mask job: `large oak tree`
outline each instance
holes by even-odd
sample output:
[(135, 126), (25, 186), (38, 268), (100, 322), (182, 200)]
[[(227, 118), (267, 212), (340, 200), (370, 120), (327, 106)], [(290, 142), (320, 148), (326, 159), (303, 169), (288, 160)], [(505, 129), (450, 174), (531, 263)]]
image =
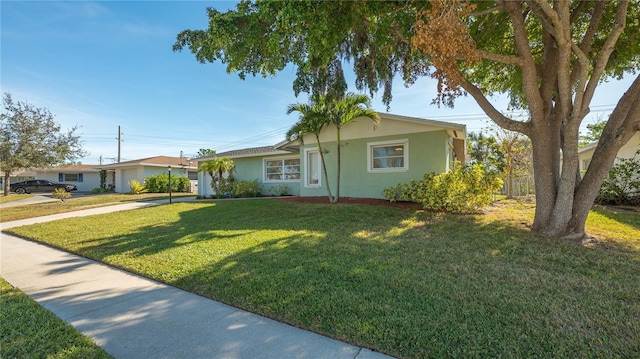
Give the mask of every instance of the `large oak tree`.
[[(582, 238), (585, 234), (585, 222), (600, 185), (606, 176), (618, 151), (640, 128), (640, 76), (622, 94), (603, 131), (590, 166), (583, 178), (579, 177), (577, 149), (580, 124), (587, 115), (598, 84), (607, 79), (635, 75), (640, 63), (640, 13), (638, 1), (572, 1), (564, 0), (484, 1), (438, 0), (424, 2), (404, 1), (304, 1), (297, 2), (241, 1), (235, 10), (223, 12), (208, 8), (209, 28), (202, 30), (186, 30), (178, 34), (173, 50), (189, 49), (200, 62), (220, 61), (226, 64), (228, 72), (237, 72), (242, 79), (247, 75), (275, 75), (289, 64), (296, 67), (297, 77), (293, 85), (296, 92), (343, 92), (345, 87), (342, 64), (351, 63), (356, 77), (356, 88), (373, 92), (384, 89), (383, 98), (388, 105), (391, 100), (393, 78), (400, 76), (408, 86), (423, 75), (436, 78), (439, 94), (436, 103), (452, 106), (457, 96), (470, 94), (490, 118), (501, 127), (524, 134), (532, 140), (536, 191), (536, 211), (532, 230), (556, 237)], [(508, 94), (512, 106), (526, 109), (530, 115), (527, 121), (516, 121), (499, 112), (491, 101), (493, 94)]]
[(74, 160), (85, 155), (79, 135), (76, 133), (77, 127), (72, 128), (65, 132), (58, 123), (54, 121), (54, 116), (48, 109), (37, 107), (25, 101), (14, 101), (10, 93), (5, 93), (3, 99), (3, 110), (0, 116), (0, 171), (4, 173), (4, 196), (9, 195), (10, 175), (17, 170), (33, 167), (48, 167)]

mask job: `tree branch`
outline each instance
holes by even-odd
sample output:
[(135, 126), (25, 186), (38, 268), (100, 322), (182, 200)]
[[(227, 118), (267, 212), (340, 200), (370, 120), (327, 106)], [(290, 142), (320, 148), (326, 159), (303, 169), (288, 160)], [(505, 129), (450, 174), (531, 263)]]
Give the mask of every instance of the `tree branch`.
[(501, 127), (509, 130), (518, 132), (528, 136), (530, 135), (530, 130), (531, 126), (529, 122), (515, 121), (505, 116), (493, 106), (479, 88), (470, 82), (464, 77), (460, 86), (471, 95), (489, 118)]
[(529, 110), (533, 120), (544, 117), (544, 105), (540, 96), (537, 85), (538, 80), (535, 60), (534, 60), (529, 43), (529, 39), (522, 12), (522, 8), (519, 3), (510, 1), (501, 1), (501, 5), (506, 9), (511, 19), (514, 31), (514, 41), (518, 52), (523, 61), (522, 67), (523, 85), (523, 91), (528, 103)]
[(478, 55), (483, 59), (505, 64), (514, 65), (519, 67), (523, 66), (524, 62), (522, 58), (515, 56), (511, 56), (498, 54), (483, 50), (476, 50)]
[(490, 14), (494, 12), (499, 11), (500, 7), (498, 6), (493, 6), (493, 7), (480, 11), (470, 13), (469, 16), (476, 17), (485, 15)]
[(544, 1), (534, 0), (525, 0), (528, 6), (536, 15), (539, 18), (544, 29), (552, 35), (558, 42), (558, 38), (562, 38), (562, 34), (557, 32), (561, 27), (560, 20), (557, 15), (554, 9), (550, 6), (548, 2)]
[(615, 45), (623, 31), (626, 24), (626, 14), (629, 2), (628, 0), (626, 1), (619, 1), (616, 13), (616, 17), (614, 21), (611, 33), (607, 38), (596, 60), (589, 80), (585, 90), (585, 105), (590, 103), (596, 88), (605, 69), (611, 54), (614, 50)]

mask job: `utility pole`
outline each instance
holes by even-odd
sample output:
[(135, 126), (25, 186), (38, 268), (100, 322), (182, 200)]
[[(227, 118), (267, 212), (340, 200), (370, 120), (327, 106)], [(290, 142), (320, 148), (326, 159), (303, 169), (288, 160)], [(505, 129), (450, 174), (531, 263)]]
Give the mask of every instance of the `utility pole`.
[(102, 165), (103, 163), (103, 159), (102, 155), (100, 155), (99, 160), (99, 164)]
[(117, 162), (120, 163), (121, 161), (121, 127), (119, 124), (118, 129), (118, 138), (117, 136), (118, 144), (118, 151)]

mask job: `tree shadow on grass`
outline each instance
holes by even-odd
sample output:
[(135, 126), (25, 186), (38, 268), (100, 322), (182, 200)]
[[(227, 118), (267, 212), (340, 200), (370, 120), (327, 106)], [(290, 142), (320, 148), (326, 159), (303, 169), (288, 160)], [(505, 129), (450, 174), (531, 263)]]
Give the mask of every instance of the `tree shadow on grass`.
[(533, 235), (528, 229), (515, 227), (508, 219), (487, 222), (476, 216), (458, 216), (399, 209), (353, 205), (327, 205), (271, 202), (218, 202), (215, 206), (179, 207), (179, 217), (169, 221), (142, 226), (129, 234), (91, 240), (82, 250), (85, 255), (110, 261), (117, 257), (126, 258), (121, 266), (198, 294), (359, 345), (403, 357), (500, 356), (525, 357), (534, 352), (542, 356), (571, 356), (577, 352), (590, 356), (626, 356), (635, 353), (639, 347), (632, 335), (640, 330), (640, 323), (627, 320), (640, 316), (640, 269), (637, 252), (624, 253), (597, 248), (586, 248)]

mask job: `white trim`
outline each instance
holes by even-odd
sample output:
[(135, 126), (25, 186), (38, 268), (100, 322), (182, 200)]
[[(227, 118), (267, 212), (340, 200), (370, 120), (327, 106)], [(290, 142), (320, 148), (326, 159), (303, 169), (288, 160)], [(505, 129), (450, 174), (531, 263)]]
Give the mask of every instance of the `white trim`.
[[(293, 183), (300, 182), (300, 179), (282, 180), (271, 180), (267, 179), (266, 172), (266, 161), (281, 161), (293, 159), (300, 161), (299, 155), (297, 156), (263, 157), (262, 160), (263, 167), (262, 169), (263, 179), (263, 183)], [(301, 162), (299, 165), (301, 168)], [(300, 173), (301, 169), (300, 167)]]
[[(374, 142), (367, 142), (367, 171), (370, 173), (378, 173), (401, 172), (407, 172), (409, 169), (409, 139), (397, 139), (393, 140)], [(379, 146), (389, 146), (392, 145), (400, 145), (404, 147), (403, 159), (404, 167), (388, 168), (373, 168), (372, 154), (372, 148)]]
[[(318, 148), (314, 147), (315, 148), (308, 148), (304, 150), (304, 187), (309, 188), (318, 188), (322, 186), (322, 170), (320, 154)], [(308, 157), (309, 153), (316, 153), (318, 158), (317, 159), (317, 163), (318, 183), (316, 184), (309, 184), (309, 178)]]

